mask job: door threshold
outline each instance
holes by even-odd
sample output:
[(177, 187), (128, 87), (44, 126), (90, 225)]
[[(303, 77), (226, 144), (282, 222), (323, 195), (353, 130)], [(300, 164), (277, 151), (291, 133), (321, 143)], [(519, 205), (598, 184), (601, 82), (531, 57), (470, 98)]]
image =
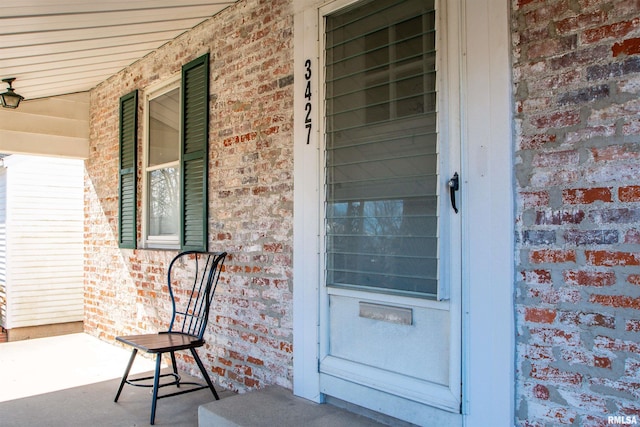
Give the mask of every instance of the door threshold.
[(389, 426), (400, 427), (415, 427), (419, 425), (410, 423), (388, 415), (381, 413), (372, 410), (331, 396), (325, 395), (325, 403), (358, 415), (360, 415), (382, 424)]

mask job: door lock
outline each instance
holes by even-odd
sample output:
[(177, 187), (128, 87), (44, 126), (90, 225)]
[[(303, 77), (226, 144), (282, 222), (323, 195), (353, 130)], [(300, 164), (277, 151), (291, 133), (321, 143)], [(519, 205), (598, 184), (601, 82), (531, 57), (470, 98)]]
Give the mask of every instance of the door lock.
[(458, 209), (456, 205), (456, 199), (455, 194), (459, 189), (459, 176), (457, 172), (455, 172), (453, 176), (448, 182), (448, 184), (450, 192), (450, 198), (452, 207), (455, 213), (458, 213)]

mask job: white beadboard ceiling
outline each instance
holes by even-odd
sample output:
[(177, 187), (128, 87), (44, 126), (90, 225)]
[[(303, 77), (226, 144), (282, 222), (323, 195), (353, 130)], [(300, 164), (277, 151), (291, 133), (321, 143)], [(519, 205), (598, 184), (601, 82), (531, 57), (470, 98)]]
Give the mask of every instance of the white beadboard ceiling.
[[(232, 0), (19, 0), (3, 2), (0, 8), (0, 79), (15, 77), (14, 90), (28, 100), (86, 91), (117, 72), (186, 31), (192, 28), (236, 1)], [(5, 91), (6, 84), (0, 81), (0, 93)]]

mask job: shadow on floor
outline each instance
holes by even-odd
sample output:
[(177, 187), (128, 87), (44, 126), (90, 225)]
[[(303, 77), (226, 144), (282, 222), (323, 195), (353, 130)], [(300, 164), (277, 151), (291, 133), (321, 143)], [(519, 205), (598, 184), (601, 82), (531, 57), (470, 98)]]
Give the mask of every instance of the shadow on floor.
[[(63, 390), (4, 402), (0, 402), (0, 426), (22, 427), (33, 426), (60, 427), (83, 426), (149, 426), (151, 399), (150, 389), (130, 386), (125, 386), (117, 404), (113, 401), (120, 379), (106, 381)], [(157, 405), (155, 426), (198, 426), (198, 406), (215, 400), (207, 389), (159, 400)], [(221, 399), (233, 395), (233, 392), (218, 390)], [(162, 392), (167, 393), (171, 387), (167, 387)]]

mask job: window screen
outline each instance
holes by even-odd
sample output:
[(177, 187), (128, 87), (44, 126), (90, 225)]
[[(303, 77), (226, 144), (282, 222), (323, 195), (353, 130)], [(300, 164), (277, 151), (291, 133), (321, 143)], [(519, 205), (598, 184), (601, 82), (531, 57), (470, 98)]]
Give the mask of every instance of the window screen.
[(379, 0), (365, 3), (328, 17), (326, 23), (326, 232), (328, 286), (347, 287), (429, 297), (434, 297), (437, 291), (438, 262), (437, 170), (435, 13), (433, 1), (420, 0), (398, 1)]

